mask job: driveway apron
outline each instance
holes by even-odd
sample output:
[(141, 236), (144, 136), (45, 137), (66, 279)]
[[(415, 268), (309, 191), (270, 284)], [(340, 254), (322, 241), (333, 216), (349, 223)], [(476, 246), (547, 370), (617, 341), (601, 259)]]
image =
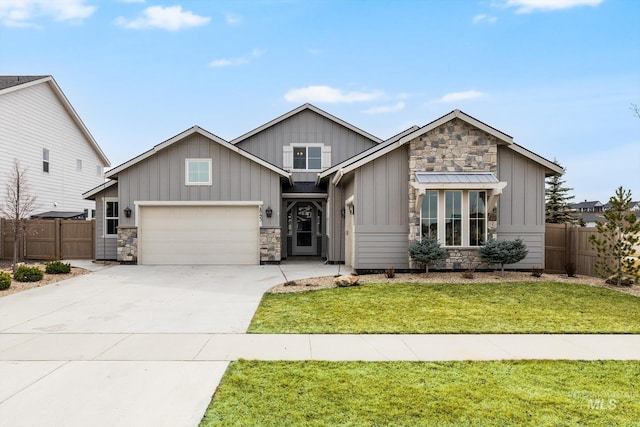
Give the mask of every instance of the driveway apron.
[(203, 361), (196, 358), (214, 334), (241, 333), (245, 332), (265, 290), (285, 280), (279, 266), (114, 266), (58, 283), (0, 298), (0, 426), (63, 426), (67, 427), (120, 426), (197, 426), (227, 365), (228, 361)]

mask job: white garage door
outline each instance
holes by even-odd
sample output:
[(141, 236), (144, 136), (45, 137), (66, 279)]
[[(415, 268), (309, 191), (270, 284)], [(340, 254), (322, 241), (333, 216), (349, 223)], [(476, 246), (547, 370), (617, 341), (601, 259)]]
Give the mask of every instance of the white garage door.
[(259, 264), (259, 231), (257, 206), (141, 206), (139, 212), (138, 263), (149, 265), (202, 264)]

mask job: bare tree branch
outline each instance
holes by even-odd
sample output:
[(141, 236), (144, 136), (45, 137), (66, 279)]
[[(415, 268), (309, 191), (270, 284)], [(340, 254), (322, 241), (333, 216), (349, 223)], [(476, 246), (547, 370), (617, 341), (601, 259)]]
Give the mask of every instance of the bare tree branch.
[(15, 159), (9, 172), (5, 186), (5, 198), (4, 202), (0, 207), (0, 215), (8, 219), (10, 223), (14, 238), (14, 245), (12, 269), (15, 273), (18, 258), (19, 240), (19, 236), (26, 231), (26, 221), (33, 210), (36, 206), (36, 197), (30, 193), (30, 189), (27, 177), (27, 169), (22, 167), (19, 160)]

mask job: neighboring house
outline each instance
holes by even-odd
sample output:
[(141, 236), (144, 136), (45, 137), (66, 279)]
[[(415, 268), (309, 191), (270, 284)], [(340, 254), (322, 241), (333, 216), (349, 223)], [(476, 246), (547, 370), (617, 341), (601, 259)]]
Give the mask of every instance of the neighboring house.
[(476, 251), (487, 238), (509, 239), (522, 238), (530, 249), (527, 258), (513, 268), (544, 267), (544, 176), (563, 173), (559, 166), (515, 144), (511, 137), (456, 109), (422, 128), (412, 127), (385, 142), (311, 105), (306, 104), (229, 142), (195, 126), (106, 173), (108, 182), (85, 193), (86, 198), (97, 201), (97, 257), (144, 264), (243, 264), (276, 263), (295, 256), (317, 256), (333, 263), (345, 262), (357, 270), (413, 269), (408, 256), (409, 243), (426, 235), (436, 236), (448, 250), (450, 257), (435, 268), (462, 269), (482, 267)]
[(603, 213), (584, 212), (576, 214), (576, 218), (582, 219), (581, 225), (587, 227), (595, 227), (597, 222), (605, 222), (605, 219)]
[(602, 213), (605, 209), (605, 205), (598, 201), (589, 201), (585, 200), (585, 201), (573, 204), (570, 206), (578, 213)]
[(31, 214), (49, 218), (80, 217), (84, 215), (90, 218), (96, 204), (92, 201), (84, 199), (82, 194), (87, 189), (104, 182), (104, 170), (110, 163), (52, 76), (0, 76), (0, 154), (0, 182), (5, 183), (15, 158), (19, 160), (22, 167), (27, 169), (27, 176), (31, 194), (36, 196), (36, 208)]

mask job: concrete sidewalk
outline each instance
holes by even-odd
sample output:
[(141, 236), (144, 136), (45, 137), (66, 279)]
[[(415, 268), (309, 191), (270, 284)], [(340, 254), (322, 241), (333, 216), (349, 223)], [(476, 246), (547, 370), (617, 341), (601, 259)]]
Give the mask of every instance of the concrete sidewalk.
[(542, 334), (379, 335), (267, 334), (159, 334), (144, 333), (124, 334), (16, 334), (9, 333), (0, 335), (0, 361), (194, 361), (225, 362), (239, 359), (274, 360), (385, 361), (505, 360), (514, 359), (621, 360), (640, 360), (640, 335), (592, 335), (586, 334), (564, 335)]

